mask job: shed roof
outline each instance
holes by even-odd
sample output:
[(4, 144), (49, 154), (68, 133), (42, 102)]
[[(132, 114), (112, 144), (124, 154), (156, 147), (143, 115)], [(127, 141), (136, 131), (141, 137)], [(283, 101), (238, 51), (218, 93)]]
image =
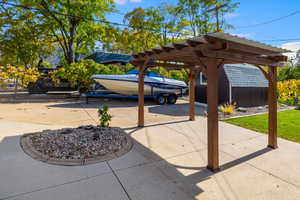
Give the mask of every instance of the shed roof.
[(265, 77), (261, 70), (259, 69), (255, 66), (247, 64), (225, 64), (224, 66), (224, 70), (227, 77), (232, 87), (268, 87), (268, 81)]
[(93, 59), (95, 62), (103, 64), (110, 63), (128, 63), (132, 58), (132, 56), (130, 55), (114, 53), (102, 52), (98, 51), (87, 57), (87, 59)]

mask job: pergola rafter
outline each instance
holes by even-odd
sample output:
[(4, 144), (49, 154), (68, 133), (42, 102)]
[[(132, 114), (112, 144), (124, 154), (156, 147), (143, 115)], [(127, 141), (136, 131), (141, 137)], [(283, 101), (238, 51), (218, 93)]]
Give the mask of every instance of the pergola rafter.
[[(159, 47), (133, 55), (134, 59), (130, 62), (139, 67), (139, 109), (138, 126), (144, 126), (144, 72), (147, 68), (159, 66), (169, 69), (190, 69), (189, 80), (189, 98), (190, 102), (189, 107), (189, 120), (195, 120), (195, 82), (196, 74), (201, 70), (208, 78), (207, 88), (208, 118), (208, 169), (215, 170), (219, 168), (218, 139), (218, 74), (223, 64), (242, 63), (247, 63), (255, 65), (262, 70), (269, 82), (268, 96), (269, 112), (269, 126), (268, 147), (277, 148), (277, 104), (276, 87), (277, 83), (276, 72), (276, 68), (282, 66), (287, 61), (287, 57), (282, 54), (289, 51), (283, 49), (223, 33), (212, 33), (189, 39), (182, 42), (176, 43)], [(263, 70), (262, 66), (268, 66), (268, 72)]]

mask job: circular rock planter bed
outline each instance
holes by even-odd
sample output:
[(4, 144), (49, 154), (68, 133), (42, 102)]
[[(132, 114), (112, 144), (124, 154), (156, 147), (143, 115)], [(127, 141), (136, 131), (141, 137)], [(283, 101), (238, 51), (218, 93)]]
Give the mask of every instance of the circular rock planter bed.
[(56, 130), (45, 130), (41, 132), (26, 134), (22, 136), (20, 142), (23, 149), (26, 153), (35, 159), (51, 164), (62, 165), (83, 165), (95, 163), (113, 159), (122, 155), (130, 151), (132, 147), (132, 140), (121, 128), (92, 126), (83, 126), (76, 128), (67, 128)]

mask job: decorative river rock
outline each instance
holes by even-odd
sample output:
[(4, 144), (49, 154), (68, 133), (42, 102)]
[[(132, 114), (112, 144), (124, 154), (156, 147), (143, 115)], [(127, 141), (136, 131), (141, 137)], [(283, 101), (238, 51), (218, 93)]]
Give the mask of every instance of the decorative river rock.
[(26, 134), (21, 137), (20, 143), (24, 151), (33, 158), (50, 164), (65, 165), (83, 165), (106, 161), (123, 155), (131, 150), (133, 143), (131, 137), (124, 132), (121, 128), (111, 127), (102, 127), (89, 125), (87, 126), (81, 126), (77, 128), (65, 128), (57, 130), (45, 130), (41, 132)]

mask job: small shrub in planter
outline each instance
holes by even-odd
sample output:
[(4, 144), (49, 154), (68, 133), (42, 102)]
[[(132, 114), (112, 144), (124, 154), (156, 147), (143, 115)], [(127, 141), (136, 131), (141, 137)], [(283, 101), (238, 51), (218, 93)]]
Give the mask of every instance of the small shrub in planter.
[(98, 109), (98, 115), (101, 128), (102, 127), (109, 127), (110, 122), (112, 118), (112, 117), (108, 112), (109, 109), (107, 105), (104, 105)]

